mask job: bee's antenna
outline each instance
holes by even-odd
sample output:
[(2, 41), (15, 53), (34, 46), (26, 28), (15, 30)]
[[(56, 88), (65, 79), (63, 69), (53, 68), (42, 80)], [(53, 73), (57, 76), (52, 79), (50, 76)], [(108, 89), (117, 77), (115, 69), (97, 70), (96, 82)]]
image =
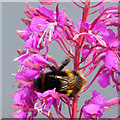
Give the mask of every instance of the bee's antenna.
[(57, 69), (55, 66), (51, 65), (45, 65), (43, 66), (48, 67), (55, 73), (56, 73)]
[(63, 61), (61, 66), (59, 67), (58, 72), (60, 72), (71, 60), (68, 54), (66, 58), (64, 61)]

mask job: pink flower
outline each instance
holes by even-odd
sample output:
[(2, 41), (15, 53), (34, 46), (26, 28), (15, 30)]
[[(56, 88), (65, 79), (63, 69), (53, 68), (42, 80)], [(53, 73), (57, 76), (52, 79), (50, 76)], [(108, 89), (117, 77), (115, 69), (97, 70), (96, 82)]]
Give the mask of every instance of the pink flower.
[[(27, 12), (26, 14), (28, 17), (31, 16), (30, 18), (33, 19), (28, 23), (30, 23), (27, 28), (26, 28), (21, 31), (17, 31), (19, 36), (25, 41), (25, 43), (24, 47), (28, 49), (33, 49), (39, 51), (43, 49), (44, 48), (46, 48), (46, 52), (45, 55), (47, 56), (49, 49), (49, 45), (52, 41), (56, 39), (58, 35), (58, 27), (61, 28), (62, 28), (65, 22), (65, 13), (63, 11), (59, 11), (58, 9), (58, 5), (57, 4), (56, 11), (56, 12), (53, 11), (43, 6), (39, 6), (38, 9), (32, 7), (28, 4), (26, 3), (30, 12)], [(25, 21), (26, 20), (22, 21), (25, 22)], [(54, 16), (55, 15), (57, 16)]]
[(31, 68), (26, 68), (26, 69), (16, 73), (15, 77), (17, 80), (21, 80), (26, 81), (31, 80), (37, 77), (38, 77), (38, 76), (40, 72), (40, 70), (30, 69)]
[[(27, 87), (25, 87), (21, 90), (16, 91), (13, 96), (13, 101), (17, 102), (16, 103), (16, 108), (15, 106), (13, 107), (17, 110), (16, 111), (13, 116), (12, 118), (24, 118), (35, 117), (37, 115), (37, 111), (33, 110), (35, 111), (31, 111), (31, 109), (34, 109), (34, 105), (36, 102), (38, 98), (37, 94), (33, 91), (32, 92), (32, 88), (25, 86)], [(29, 115), (29, 112), (31, 112), (31, 115)]]
[(86, 32), (82, 33), (79, 34), (74, 36), (74, 39), (77, 39), (79, 36), (84, 35), (85, 35), (87, 39), (86, 40), (91, 43), (94, 47), (94, 45), (99, 45), (99, 44), (103, 46), (106, 46), (106, 42), (105, 44), (104, 40), (102, 40), (101, 36), (100, 36), (97, 34), (101, 32), (102, 33), (106, 31), (106, 25), (103, 23), (98, 22), (96, 17), (96, 21), (95, 19), (91, 24), (88, 20), (84, 23), (81, 23), (81, 19), (78, 20), (77, 27), (78, 32), (82, 26), (83, 27), (86, 29)]
[[(52, 89), (54, 90), (49, 90), (42, 93), (38, 92), (35, 93), (37, 94), (40, 101), (36, 104), (35, 107), (37, 110), (42, 112), (43, 109), (47, 110), (51, 109), (51, 107), (54, 103), (56, 100), (57, 104), (59, 104), (59, 100), (60, 101), (58, 93), (56, 92), (56, 88)], [(40, 106), (39, 103), (40, 102)]]
[(107, 98), (104, 97), (99, 93), (95, 90), (93, 91), (92, 92), (93, 97), (89, 100), (85, 101), (85, 104), (82, 109), (83, 111), (83, 115), (84, 113), (85, 118), (100, 118), (103, 114), (105, 105), (106, 107), (107, 105)]
[[(115, 38), (115, 33), (112, 31), (114, 30), (108, 29), (106, 32), (101, 34), (101, 35), (103, 39), (107, 44), (107, 46), (108, 46), (106, 51), (104, 52), (106, 53), (103, 60), (104, 64), (104, 65), (108, 70), (105, 72), (102, 72), (98, 77), (98, 83), (99, 83), (101, 87), (105, 88), (106, 87), (110, 84), (110, 77), (112, 77), (112, 79), (116, 86), (117, 91), (119, 91), (118, 87), (120, 84), (117, 77), (116, 77), (114, 77), (114, 74), (116, 74), (116, 76), (118, 76), (119, 73), (115, 71), (119, 71), (120, 66), (119, 64), (120, 60), (118, 52), (119, 45), (118, 44), (118, 39), (120, 38), (116, 37)], [(104, 69), (102, 70), (104, 71)]]
[[(14, 61), (18, 61), (22, 66), (32, 68), (39, 69), (40, 69), (40, 65), (48, 65), (49, 64), (45, 58), (44, 55), (38, 54), (40, 53), (35, 53), (35, 52), (28, 50), (30, 51), (25, 51), (21, 53), (20, 54), (17, 58), (14, 59)], [(38, 68), (37, 67), (38, 65)]]

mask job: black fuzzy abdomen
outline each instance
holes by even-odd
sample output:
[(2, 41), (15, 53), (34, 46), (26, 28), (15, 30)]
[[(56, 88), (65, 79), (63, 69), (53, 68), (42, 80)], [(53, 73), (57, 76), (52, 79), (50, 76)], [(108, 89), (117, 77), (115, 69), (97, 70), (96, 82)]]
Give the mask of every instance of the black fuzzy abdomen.
[(56, 89), (56, 90), (58, 93), (61, 87), (61, 83), (59, 79), (57, 78), (55, 78), (55, 76), (56, 74), (52, 72), (48, 72), (48, 73), (42, 75), (37, 79), (34, 81), (33, 87), (37, 89), (37, 91), (41, 92), (42, 93), (45, 91), (54, 89), (55, 87)]
[(45, 88), (44, 91), (51, 90), (55, 88), (56, 88), (56, 90), (58, 93), (61, 87), (61, 81), (60, 83), (59, 79), (53, 77), (45, 76), (44, 82), (45, 80), (44, 85)]

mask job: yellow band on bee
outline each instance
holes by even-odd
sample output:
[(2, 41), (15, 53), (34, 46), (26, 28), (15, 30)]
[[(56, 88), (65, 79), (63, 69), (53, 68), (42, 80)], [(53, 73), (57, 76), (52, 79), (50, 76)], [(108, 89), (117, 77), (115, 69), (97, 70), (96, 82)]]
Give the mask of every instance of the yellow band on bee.
[(66, 69), (68, 70), (65, 70), (65, 73), (69, 76), (73, 76), (73, 74), (70, 70)]
[(72, 90), (67, 90), (67, 91), (66, 95), (68, 96), (74, 91)]

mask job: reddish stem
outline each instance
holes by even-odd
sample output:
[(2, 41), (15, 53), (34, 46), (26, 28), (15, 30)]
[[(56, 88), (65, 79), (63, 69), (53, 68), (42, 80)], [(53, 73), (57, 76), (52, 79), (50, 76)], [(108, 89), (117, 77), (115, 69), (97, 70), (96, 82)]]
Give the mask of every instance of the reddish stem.
[(86, 58), (85, 56), (81, 62), (78, 63), (80, 64), (84, 62), (88, 57), (90, 54), (94, 49), (95, 48), (91, 48), (86, 56)]
[(83, 8), (85, 7), (83, 7), (78, 4), (73, 0), (72, 1), (73, 3), (80, 8), (84, 9)]
[(75, 118), (73, 119), (77, 118), (77, 109), (78, 97), (74, 97), (73, 102), (72, 114), (72, 118)]
[(97, 62), (96, 60), (96, 63), (90, 68), (92, 69), (89, 69), (85, 74), (84, 72), (84, 77), (86, 77), (92, 73), (96, 68), (99, 64), (101, 62), (99, 61)]
[(71, 44), (64, 36), (60, 30), (59, 32), (61, 36), (62, 36), (61, 41), (62, 39), (63, 38), (65, 42), (69, 44), (70, 46), (74, 46), (72, 42)]
[(114, 77), (114, 72), (111, 72), (111, 76), (114, 83), (118, 85), (120, 85), (120, 83), (117, 81), (116, 80)]
[(102, 8), (106, 3), (105, 1), (101, 6), (97, 8), (98, 9), (88, 14), (93, 14), (100, 10), (100, 8)]
[[(75, 54), (74, 65), (74, 69), (77, 70), (79, 69), (79, 63), (80, 55), (81, 47), (79, 46), (82, 46), (83, 42), (83, 36), (82, 34), (79, 38), (78, 43), (79, 44), (75, 46)], [(86, 22), (89, 12), (90, 4), (90, 0), (86, 0), (85, 5), (84, 9), (83, 7), (83, 12), (82, 23)], [(74, 97), (73, 100), (72, 116), (72, 118), (77, 118), (77, 107), (78, 97)], [(82, 27), (81, 26), (80, 33), (82, 33), (86, 30), (84, 29), (86, 28)]]
[(57, 42), (66, 55), (68, 55), (68, 52), (64, 49), (59, 40)]
[(79, 1), (84, 4), (86, 3), (81, 0)]
[(68, 107), (70, 118), (72, 117), (71, 112), (71, 108), (72, 104), (71, 106), (70, 102), (66, 102), (61, 96), (61, 100), (67, 105), (68, 105)]
[(60, 119), (65, 118), (67, 117), (63, 116), (58, 107), (56, 101), (55, 101), (53, 105), (57, 114)]
[(95, 5), (89, 7), (92, 8), (99, 6), (101, 4), (103, 4), (101, 3), (105, 0), (102, 0), (102, 1)]
[(100, 73), (104, 68), (104, 65), (102, 66), (101, 67), (98, 71), (94, 78), (93, 79), (83, 90), (80, 94), (81, 94), (87, 90), (92, 84), (96, 79)]
[[(51, 112), (48, 111), (47, 110), (43, 110), (42, 113), (44, 115), (50, 119), (50, 120), (54, 120), (54, 118)], [(48, 113), (48, 112), (49, 112), (49, 116)]]
[[(74, 69), (77, 70), (78, 70), (79, 66), (79, 62), (80, 56), (81, 47), (80, 46), (82, 46), (83, 42), (83, 36), (82, 34), (79, 38), (78, 43), (80, 45), (75, 47), (75, 55), (76, 57), (74, 63)], [(83, 11), (82, 23), (86, 22), (89, 12), (90, 2), (90, 0), (86, 0), (86, 3), (84, 8)], [(86, 28), (82, 27), (81, 26), (80, 33), (82, 33), (86, 30), (84, 29)]]
[(81, 109), (79, 119), (80, 120), (81, 120), (82, 114), (83, 112), (81, 107)]
[(98, 61), (99, 63), (102, 59), (100, 58), (104, 56), (104, 52), (103, 55), (101, 54), (96, 55), (92, 60), (92, 61), (88, 63), (88, 64), (83, 67), (79, 68), (79, 70), (84, 69), (90, 65), (90, 64), (94, 63), (94, 62), (97, 57), (96, 63)]

